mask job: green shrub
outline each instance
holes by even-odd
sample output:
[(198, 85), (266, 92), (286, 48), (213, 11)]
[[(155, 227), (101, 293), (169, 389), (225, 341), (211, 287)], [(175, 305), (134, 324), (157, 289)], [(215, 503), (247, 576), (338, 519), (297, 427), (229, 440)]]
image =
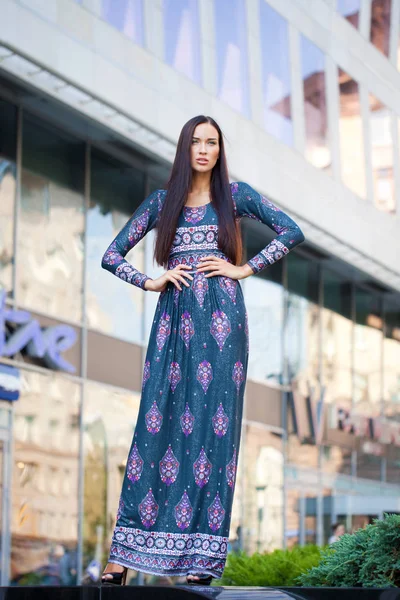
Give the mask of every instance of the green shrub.
[(302, 547), (296, 547), (291, 550), (276, 550), (270, 553), (256, 553), (249, 555), (244, 552), (228, 553), (227, 561), (222, 578), (218, 581), (218, 585), (233, 586), (271, 586), (276, 587), (294, 585), (297, 577), (306, 570), (319, 563), (321, 556), (320, 548), (313, 545)]
[(352, 534), (345, 534), (329, 548), (322, 553), (321, 561), (319, 565), (300, 575), (297, 581), (304, 586), (359, 587), (400, 587), (400, 515), (385, 515), (383, 520), (376, 519), (373, 524), (368, 525)]

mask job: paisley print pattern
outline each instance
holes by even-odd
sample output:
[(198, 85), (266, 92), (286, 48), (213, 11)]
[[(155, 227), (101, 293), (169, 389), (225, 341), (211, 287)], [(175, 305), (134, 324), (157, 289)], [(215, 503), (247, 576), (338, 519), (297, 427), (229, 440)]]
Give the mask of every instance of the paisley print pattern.
[[(219, 579), (225, 566), (240, 445), (240, 433), (249, 348), (248, 320), (240, 280), (197, 271), (201, 257), (212, 255), (232, 263), (218, 246), (218, 215), (211, 203), (202, 207), (190, 207), (180, 213), (167, 266), (169, 270), (180, 264), (189, 265), (192, 278), (180, 291), (171, 281), (159, 295), (144, 363), (140, 405), (126, 467), (108, 561), (137, 570), (158, 575), (185, 575), (189, 573), (208, 573)], [(245, 183), (237, 182), (231, 185), (233, 211), (237, 221), (244, 217), (262, 221), (277, 237), (247, 262), (255, 273), (279, 260), (303, 239), (302, 233), (291, 218)], [(155, 228), (166, 199), (166, 190), (157, 190), (145, 199), (107, 249), (103, 257), (102, 266), (121, 279), (144, 290), (148, 277), (125, 260), (125, 255), (146, 233)]]

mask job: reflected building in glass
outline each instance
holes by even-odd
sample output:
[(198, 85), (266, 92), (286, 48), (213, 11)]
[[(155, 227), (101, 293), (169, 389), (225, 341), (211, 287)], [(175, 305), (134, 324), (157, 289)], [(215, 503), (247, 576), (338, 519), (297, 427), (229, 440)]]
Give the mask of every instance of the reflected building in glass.
[[(339, 521), (351, 532), (386, 512), (400, 512), (400, 243), (399, 232), (400, 148), (399, 76), (400, 4), (373, 0), (319, 0), (318, 11), (297, 2), (226, 0), (88, 0), (47, 3), (6, 1), (0, 29), (0, 129), (0, 585), (71, 585), (96, 581), (96, 569), (105, 562), (117, 511), (128, 451), (140, 405), (144, 357), (158, 297), (111, 276), (99, 266), (105, 249), (150, 191), (166, 186), (181, 126), (195, 114), (211, 114), (221, 125), (226, 137), (231, 180), (245, 181), (294, 217), (307, 239), (286, 258), (241, 282), (248, 312), (250, 352), (241, 444), (230, 534), (231, 548), (252, 552), (328, 541), (332, 523)], [(243, 263), (276, 235), (253, 219), (242, 219)], [(141, 271), (155, 278), (164, 271), (152, 260), (156, 231), (151, 231), (126, 257)], [(43, 54), (42, 41), (52, 40), (54, 51)], [(143, 582), (143, 576), (132, 571), (131, 581)]]

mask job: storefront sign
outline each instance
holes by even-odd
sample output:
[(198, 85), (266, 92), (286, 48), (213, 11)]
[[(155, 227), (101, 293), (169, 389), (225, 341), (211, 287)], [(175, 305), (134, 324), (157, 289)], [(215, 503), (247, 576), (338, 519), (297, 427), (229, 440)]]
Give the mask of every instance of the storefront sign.
[(400, 447), (400, 423), (393, 421), (389, 421), (383, 417), (370, 417), (357, 413), (353, 412), (349, 409), (339, 407), (335, 407), (336, 415), (336, 427), (341, 430), (359, 437), (369, 439), (382, 444), (393, 444)]
[(293, 423), (297, 435), (302, 442), (314, 443), (319, 444), (322, 442), (324, 428), (325, 408), (325, 387), (318, 390), (309, 386), (309, 391), (307, 397), (299, 392), (297, 381), (292, 381), (291, 407)]
[(14, 401), (18, 399), (20, 394), (21, 386), (21, 382), (20, 373), (18, 369), (9, 365), (5, 365), (0, 363), (0, 400)]
[[(30, 313), (6, 307), (5, 302), (5, 292), (1, 292), (0, 297), (0, 356), (11, 357), (24, 349), (29, 356), (42, 359), (46, 366), (52, 369), (66, 371), (72, 373), (76, 371), (75, 367), (63, 358), (62, 353), (69, 349), (76, 343), (77, 337), (76, 331), (70, 326), (64, 325), (58, 325), (45, 328), (41, 328), (39, 322), (31, 317)], [(12, 332), (7, 334), (7, 322), (12, 328)]]

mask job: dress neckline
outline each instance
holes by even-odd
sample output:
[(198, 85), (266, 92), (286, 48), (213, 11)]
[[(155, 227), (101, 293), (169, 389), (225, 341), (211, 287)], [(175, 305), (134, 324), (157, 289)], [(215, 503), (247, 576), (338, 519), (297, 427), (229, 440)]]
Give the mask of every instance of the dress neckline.
[(211, 204), (211, 201), (205, 204), (193, 206), (190, 206), (184, 205), (185, 210), (186, 209), (192, 209), (201, 208), (208, 205), (209, 204)]

